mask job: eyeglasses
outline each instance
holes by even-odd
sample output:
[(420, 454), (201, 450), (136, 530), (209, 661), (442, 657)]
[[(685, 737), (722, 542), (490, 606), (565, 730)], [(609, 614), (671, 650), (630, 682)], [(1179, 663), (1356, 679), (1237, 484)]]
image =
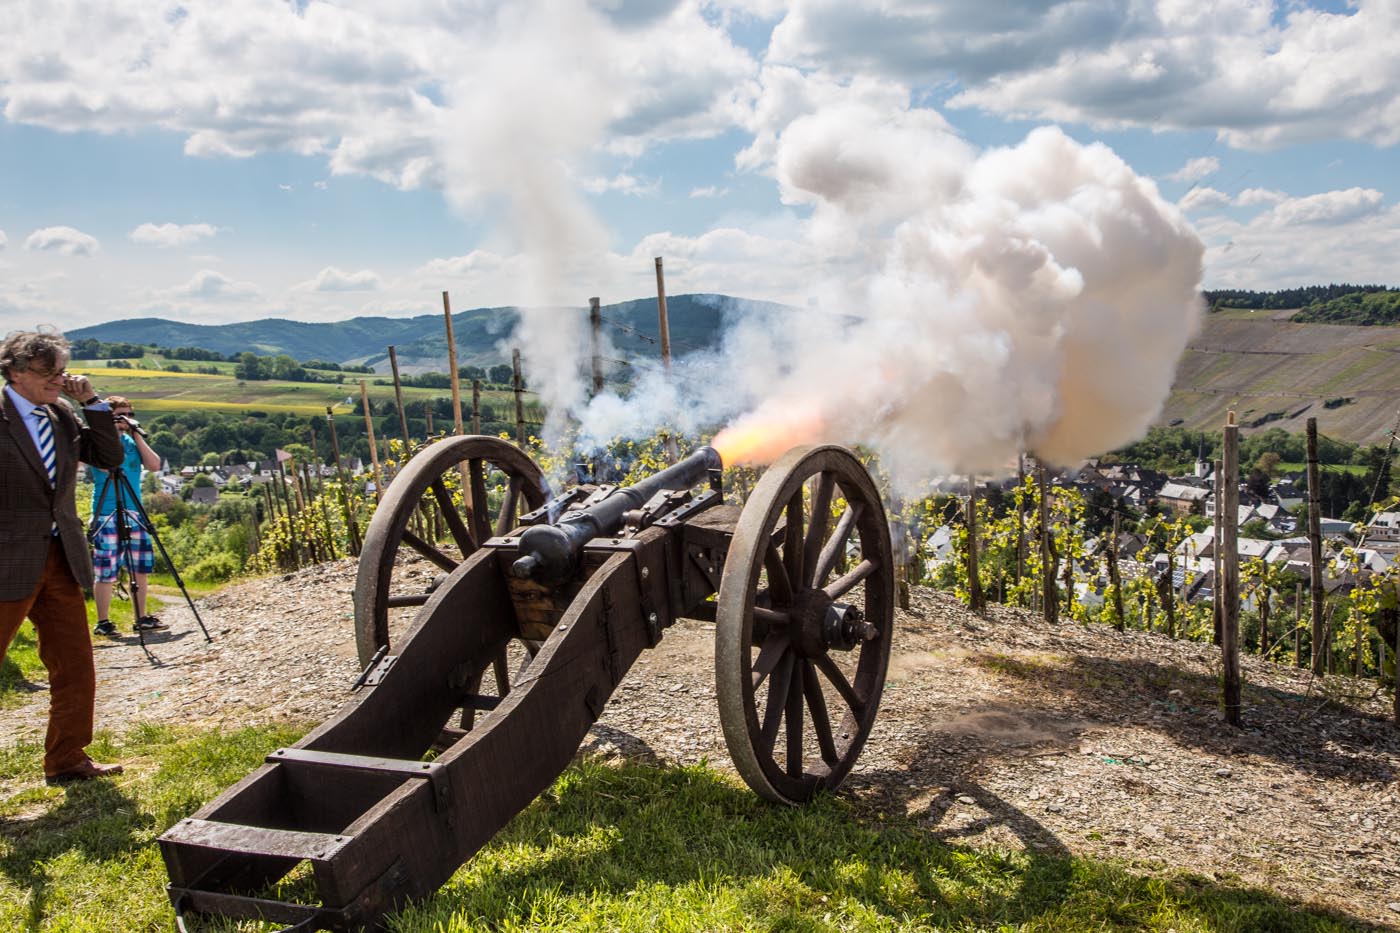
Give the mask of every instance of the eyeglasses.
[(40, 378), (46, 380), (52, 379), (56, 377), (66, 377), (66, 369), (48, 370), (44, 370), (36, 368), (28, 370)]

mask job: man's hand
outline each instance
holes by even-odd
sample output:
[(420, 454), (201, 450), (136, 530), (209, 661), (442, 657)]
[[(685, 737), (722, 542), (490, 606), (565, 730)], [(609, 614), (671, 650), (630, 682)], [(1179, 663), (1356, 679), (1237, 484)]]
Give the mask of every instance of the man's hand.
[(63, 392), (76, 400), (81, 404), (97, 395), (97, 394), (87, 376), (81, 375), (65, 374), (63, 378)]

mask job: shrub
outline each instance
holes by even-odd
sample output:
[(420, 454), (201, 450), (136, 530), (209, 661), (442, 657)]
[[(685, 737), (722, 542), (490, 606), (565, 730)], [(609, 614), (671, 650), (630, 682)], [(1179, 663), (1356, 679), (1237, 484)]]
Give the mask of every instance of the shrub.
[(241, 569), (239, 560), (232, 554), (224, 552), (211, 555), (200, 560), (188, 569), (185, 575), (193, 581), (209, 583), (221, 582), (229, 579), (237, 574)]

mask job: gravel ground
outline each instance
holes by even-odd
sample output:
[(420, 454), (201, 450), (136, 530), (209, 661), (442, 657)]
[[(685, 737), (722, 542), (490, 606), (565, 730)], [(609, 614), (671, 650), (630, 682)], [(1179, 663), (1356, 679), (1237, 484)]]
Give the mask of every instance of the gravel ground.
[[(841, 791), (881, 809), (900, 808), (947, 842), (1120, 858), (1138, 872), (1185, 868), (1218, 879), (1233, 879), (1382, 925), (1400, 924), (1400, 732), (1389, 719), (1390, 699), (1371, 682), (1330, 678), (1328, 691), (1354, 695), (1326, 700), (1305, 672), (1246, 657), (1244, 729), (1227, 728), (1217, 712), (1218, 652), (1204, 645), (1072, 624), (1050, 627), (1031, 613), (996, 607), (980, 618), (941, 592), (915, 589), (911, 612), (898, 612), (890, 674), (877, 722), (859, 764)], [(96, 645), (99, 674), (98, 726), (121, 732), (142, 721), (233, 727), (266, 721), (320, 721), (336, 711), (358, 673), (353, 631), (354, 563), (342, 560), (292, 574), (240, 583), (196, 604), (214, 639), (207, 644), (186, 605), (171, 605), (163, 613), (172, 630), (149, 638), (147, 656), (132, 636)], [(585, 745), (593, 752), (729, 767), (715, 702), (712, 625), (684, 620), (629, 671)], [(48, 696), (39, 690), (25, 706), (0, 712), (0, 732), (15, 739), (41, 740)]]

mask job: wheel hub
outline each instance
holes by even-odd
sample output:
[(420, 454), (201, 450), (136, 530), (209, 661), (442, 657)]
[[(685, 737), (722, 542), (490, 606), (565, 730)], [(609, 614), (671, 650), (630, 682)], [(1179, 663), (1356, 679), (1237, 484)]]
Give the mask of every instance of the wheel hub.
[(851, 604), (833, 601), (823, 590), (814, 588), (796, 594), (790, 613), (792, 620), (792, 641), (800, 655), (810, 658), (825, 654), (832, 650), (849, 651), (878, 636), (878, 629), (866, 622), (860, 608)]

